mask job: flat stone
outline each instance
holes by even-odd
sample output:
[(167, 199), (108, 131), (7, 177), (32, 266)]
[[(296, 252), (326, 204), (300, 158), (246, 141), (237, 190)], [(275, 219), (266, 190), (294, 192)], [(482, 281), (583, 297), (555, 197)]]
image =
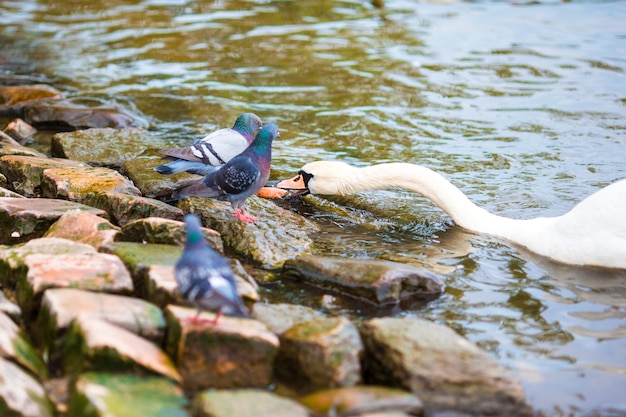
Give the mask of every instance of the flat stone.
[(157, 306), (139, 298), (119, 295), (102, 293), (71, 288), (47, 289), (42, 298), (40, 312), (36, 322), (37, 332), (44, 338), (44, 343), (50, 350), (60, 334), (65, 332), (72, 321), (78, 317), (104, 320), (135, 333), (160, 345), (164, 342), (165, 330), (165, 321), (162, 311)]
[(34, 348), (26, 335), (10, 317), (0, 311), (0, 357), (10, 360), (20, 365), (30, 371), (40, 379), (46, 379), (48, 376), (48, 371), (45, 363)]
[(154, 142), (149, 131), (143, 129), (126, 127), (121, 129), (106, 128), (100, 129), (91, 129), (72, 132), (58, 133), (52, 137), (51, 148), (51, 155), (56, 157), (67, 158), (72, 160), (85, 162), (92, 166), (101, 166), (118, 169), (124, 161), (138, 157)]
[(26, 85), (0, 86), (0, 115), (5, 116), (21, 116), (25, 107), (29, 106), (42, 101), (62, 98), (64, 96), (62, 92), (48, 85), (42, 84)]
[(182, 382), (181, 377), (168, 356), (155, 344), (123, 328), (104, 320), (82, 316), (78, 316), (71, 324), (63, 338), (62, 361), (62, 366), (66, 374), (76, 376), (85, 371), (129, 371), (160, 374), (178, 383)]
[(112, 224), (107, 220), (88, 212), (75, 210), (64, 213), (48, 230), (43, 237), (53, 237), (66, 239), (87, 244), (92, 246), (97, 249), (105, 244), (113, 242), (115, 238), (120, 232), (120, 228)]
[(94, 254), (98, 252), (91, 246), (65, 239), (55, 238), (41, 238), (32, 240), (23, 245), (0, 250), (0, 283), (5, 286), (11, 289), (15, 288), (18, 281), (26, 278), (27, 268), (24, 261), (27, 256), (33, 254), (74, 254), (87, 253)]
[(284, 275), (330, 290), (365, 300), (378, 305), (397, 303), (405, 299), (426, 296), (439, 295), (443, 289), (443, 284), (435, 273), (409, 265), (386, 261), (314, 256), (303, 256), (285, 262), (283, 269)]
[(360, 357), (363, 348), (357, 328), (346, 317), (319, 317), (307, 322), (296, 324), (280, 335), (280, 347), (277, 359), (278, 366), (277, 371), (282, 380), (290, 381), (292, 385), (306, 382), (307, 388), (326, 388), (350, 386), (355, 385), (361, 381)]
[(4, 197), (23, 198), (27, 198), (23, 196), (22, 195), (12, 191), (5, 188), (0, 187), (0, 197)]
[(75, 97), (68, 99), (62, 99), (50, 100), (29, 105), (25, 110), (23, 116), (26, 121), (34, 126), (51, 130), (68, 130), (98, 128), (148, 127), (147, 121), (139, 115), (135, 114), (114, 100), (104, 100), (92, 97)]
[(254, 318), (262, 322), (273, 332), (280, 335), (296, 324), (306, 322), (316, 318), (325, 316), (322, 312), (305, 306), (293, 304), (281, 304), (255, 303), (252, 314)]
[(37, 129), (27, 123), (21, 119), (19, 118), (13, 120), (6, 126), (5, 133), (7, 134), (17, 141), (18, 143), (23, 144), (33, 135), (37, 132)]
[(6, 176), (8, 183), (13, 190), (27, 197), (42, 197), (42, 181), (44, 172), (49, 169), (76, 169), (78, 170), (86, 168), (85, 164), (80, 162), (56, 158), (49, 158), (43, 155), (39, 156), (35, 156), (19, 154), (11, 154), (0, 157), (0, 171)]
[(257, 267), (265, 269), (278, 269), (289, 259), (309, 252), (313, 243), (308, 234), (318, 231), (318, 226), (306, 219), (280, 207), (268, 200), (252, 196), (246, 200), (246, 210), (250, 214), (260, 219), (254, 223), (244, 223), (232, 217), (234, 213), (229, 203), (207, 198), (189, 198), (180, 200), (178, 206), (185, 212), (194, 212), (201, 218), (203, 225), (219, 232), (226, 248), (231, 251), (248, 260)]
[(195, 417), (263, 417), (267, 416), (276, 417), (310, 417), (309, 411), (297, 402), (291, 399), (279, 396), (268, 391), (256, 389), (239, 389), (237, 390), (207, 390), (197, 395), (194, 400), (192, 406), (192, 412)]
[[(152, 244), (162, 244), (184, 246), (186, 238), (184, 222), (157, 217), (149, 217), (132, 221), (125, 224), (117, 238), (120, 241), (151, 243)], [(207, 243), (214, 249), (222, 253), (224, 252), (223, 245), (220, 234), (214, 230), (202, 227), (202, 230)]]
[(160, 174), (153, 169), (166, 162), (162, 157), (164, 155), (158, 154), (161, 156), (144, 156), (127, 160), (121, 165), (120, 172), (132, 180), (135, 185), (139, 188), (144, 196), (158, 199), (166, 201), (170, 200), (173, 192), (185, 182), (190, 182), (196, 180), (201, 177), (192, 174), (182, 173), (167, 175)]
[(300, 398), (299, 401), (316, 415), (329, 415), (333, 413), (338, 416), (369, 415), (373, 413), (396, 413), (406, 413), (412, 415), (423, 415), (423, 404), (414, 394), (394, 388), (379, 386), (356, 386), (352, 387), (337, 388), (318, 391)]
[(13, 320), (19, 322), (21, 315), (21, 310), (19, 306), (15, 303), (8, 299), (4, 293), (4, 292), (0, 291), (0, 313), (6, 314), (8, 316)]
[(122, 294), (133, 294), (132, 278), (122, 262), (117, 256), (101, 253), (85, 253), (83, 254), (35, 254), (25, 257), (24, 261), (27, 271), (25, 278), (19, 280), (16, 287), (17, 300), (23, 312), (26, 317), (38, 308), (41, 297), (44, 291), (49, 288), (65, 288), (69, 287)]
[[(268, 330), (262, 323), (255, 320), (222, 316), (217, 325), (206, 322), (193, 323), (189, 320), (197, 314), (195, 309), (169, 305), (165, 311), (168, 330), (166, 350), (174, 360), (183, 378), (183, 387), (188, 394), (209, 388), (236, 388), (267, 387), (271, 382), (274, 361), (279, 345), (278, 337)], [(199, 318), (211, 321), (215, 316), (211, 313), (203, 312)]]
[(60, 198), (78, 202), (85, 202), (87, 196), (108, 192), (115, 192), (127, 194), (134, 196), (139, 196), (140, 192), (132, 183), (131, 181), (114, 170), (108, 168), (96, 167), (82, 167), (78, 168), (72, 167), (67, 169), (61, 168), (50, 168), (45, 170), (42, 175), (41, 184), (42, 196), (48, 198)]
[(88, 212), (101, 217), (106, 217), (106, 213), (102, 210), (81, 204), (62, 200), (50, 199), (22, 198), (0, 197), (0, 240), (0, 244), (6, 244), (13, 245), (37, 238), (42, 237), (52, 224), (58, 220), (65, 213), (72, 210), (79, 210)]
[(427, 414), (438, 412), (463, 412), (471, 415), (532, 416), (532, 409), (526, 404), (522, 385), (509, 370), (495, 361), (485, 352), (447, 327), (421, 319), (381, 318), (366, 321), (361, 327), (361, 335), (365, 349), (363, 360), (368, 369), (367, 382), (395, 386), (410, 390), (422, 400)]
[(5, 416), (34, 417), (52, 417), (55, 415), (53, 406), (47, 397), (43, 386), (29, 374), (18, 366), (5, 359), (0, 357), (0, 415)]
[(85, 204), (105, 210), (113, 223), (117, 225), (122, 226), (132, 221), (148, 217), (158, 217), (181, 221), (184, 217), (184, 213), (181, 209), (157, 200), (118, 192), (105, 192), (87, 196), (82, 200)]
[(75, 385), (74, 394), (71, 400), (67, 417), (126, 417), (130, 416), (171, 417), (190, 417), (185, 408), (188, 402), (179, 387), (169, 379), (156, 376), (143, 376), (131, 374), (91, 373), (85, 373), (78, 378)]

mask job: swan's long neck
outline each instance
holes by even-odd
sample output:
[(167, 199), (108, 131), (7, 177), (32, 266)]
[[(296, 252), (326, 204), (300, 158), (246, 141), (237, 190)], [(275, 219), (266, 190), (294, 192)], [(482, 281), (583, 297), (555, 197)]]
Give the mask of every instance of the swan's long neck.
[(465, 194), (441, 175), (425, 167), (406, 163), (388, 163), (369, 166), (359, 169), (358, 180), (352, 179), (347, 187), (352, 187), (352, 192), (389, 188), (403, 188), (421, 194), (447, 213), (460, 227), (479, 233), (485, 233), (510, 239), (510, 234), (518, 230), (519, 221), (495, 215), (471, 202)]

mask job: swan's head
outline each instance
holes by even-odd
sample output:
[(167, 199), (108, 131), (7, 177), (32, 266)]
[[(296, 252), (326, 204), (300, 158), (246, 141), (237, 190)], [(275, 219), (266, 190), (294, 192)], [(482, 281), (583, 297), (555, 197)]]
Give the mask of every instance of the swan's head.
[(357, 168), (351, 166), (345, 163), (337, 161), (317, 161), (306, 164), (302, 167), (294, 178), (282, 181), (277, 184), (277, 187), (293, 191), (293, 195), (319, 194), (322, 195), (342, 195), (349, 194), (353, 192), (351, 184), (355, 177)]

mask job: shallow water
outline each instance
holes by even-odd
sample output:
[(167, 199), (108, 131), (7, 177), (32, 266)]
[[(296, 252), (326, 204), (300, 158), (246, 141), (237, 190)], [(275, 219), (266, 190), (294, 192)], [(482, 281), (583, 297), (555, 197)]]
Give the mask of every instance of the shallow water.
[[(459, 2), (433, 3), (410, 0), (388, 0), (382, 11), (364, 1), (198, 1), (164, 0), (94, 2), (85, 0), (62, 1), (0, 0), (0, 65), (5, 73), (41, 74), (70, 95), (112, 98), (131, 103), (151, 120), (153, 132), (170, 145), (184, 145), (215, 128), (230, 125), (238, 113), (251, 110), (281, 126), (282, 137), (274, 146), (272, 179), (291, 177), (308, 160), (337, 159), (360, 165), (376, 162), (401, 161), (420, 163), (443, 173), (475, 202), (494, 212), (516, 218), (561, 214), (600, 187), (626, 176), (626, 2)], [(626, 415), (626, 275), (556, 266), (495, 241), (462, 232), (425, 199), (404, 191), (375, 191), (347, 198), (311, 198), (303, 203), (285, 203), (324, 225), (317, 238), (321, 253), (358, 258), (381, 258), (423, 266), (444, 274), (447, 290), (443, 297), (432, 302), (374, 311), (289, 285), (279, 296), (357, 315), (416, 315), (449, 325), (483, 347), (522, 378), (528, 398), (538, 413), (553, 416)]]

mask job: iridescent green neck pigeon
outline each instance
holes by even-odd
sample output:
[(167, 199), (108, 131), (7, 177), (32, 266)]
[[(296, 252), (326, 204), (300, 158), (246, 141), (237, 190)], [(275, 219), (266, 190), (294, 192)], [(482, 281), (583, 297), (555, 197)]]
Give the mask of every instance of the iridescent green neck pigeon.
[(206, 175), (214, 170), (245, 150), (252, 142), (255, 136), (262, 127), (262, 121), (258, 116), (252, 113), (243, 113), (236, 120), (232, 128), (222, 128), (197, 141), (192, 145), (187, 147), (166, 149), (159, 151), (169, 158), (175, 158), (174, 161), (155, 167), (156, 172), (167, 175), (178, 173), (183, 171), (200, 175)]
[(202, 310), (217, 311), (215, 319), (208, 321), (216, 325), (222, 313), (235, 316), (244, 317), (250, 316), (238, 294), (232, 269), (227, 259), (210, 247), (204, 237), (199, 218), (194, 214), (187, 214), (184, 219), (187, 234), (184, 252), (175, 265), (175, 274), (179, 292), (198, 309), (197, 315), (190, 320), (195, 323), (199, 322), (198, 318)]
[(243, 206), (246, 199), (262, 188), (269, 178), (271, 162), (271, 148), (274, 138), (279, 136), (278, 127), (274, 122), (263, 127), (252, 143), (244, 152), (237, 156), (215, 171), (210, 173), (203, 178), (174, 192), (173, 199), (192, 197), (207, 197), (230, 202), (235, 212), (235, 217), (244, 222), (254, 222), (258, 219), (247, 214)]

